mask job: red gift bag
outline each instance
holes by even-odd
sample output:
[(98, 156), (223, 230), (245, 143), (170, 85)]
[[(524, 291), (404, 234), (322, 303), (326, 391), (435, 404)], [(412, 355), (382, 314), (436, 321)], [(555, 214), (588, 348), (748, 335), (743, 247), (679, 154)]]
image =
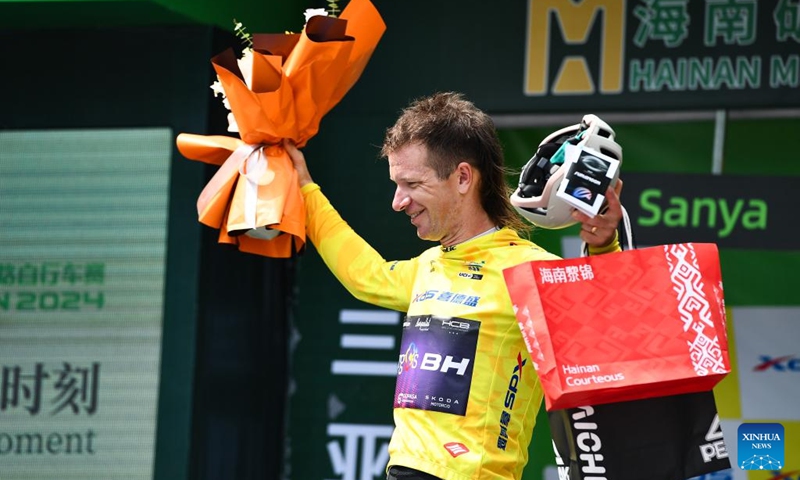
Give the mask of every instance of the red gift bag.
[(721, 275), (716, 244), (684, 243), (571, 259), (529, 262), (504, 270), (505, 280), (523, 336), (543, 387), (547, 411), (552, 410), (711, 390), (730, 370)]

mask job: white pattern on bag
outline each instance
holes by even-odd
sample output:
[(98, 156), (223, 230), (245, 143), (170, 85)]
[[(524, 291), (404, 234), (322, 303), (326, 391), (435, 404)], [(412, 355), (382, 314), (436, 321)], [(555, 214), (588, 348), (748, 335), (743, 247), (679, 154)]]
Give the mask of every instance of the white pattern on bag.
[[(664, 245), (664, 252), (670, 271), (671, 280), (678, 299), (678, 311), (684, 324), (683, 331), (693, 330), (696, 335), (693, 341), (688, 342), (690, 356), (694, 369), (698, 376), (705, 376), (711, 373), (725, 373), (726, 371), (718, 336), (715, 331), (709, 303), (703, 290), (702, 274), (698, 265), (697, 255), (693, 245), (686, 243), (684, 244)], [(710, 330), (714, 335), (706, 335), (706, 329)]]

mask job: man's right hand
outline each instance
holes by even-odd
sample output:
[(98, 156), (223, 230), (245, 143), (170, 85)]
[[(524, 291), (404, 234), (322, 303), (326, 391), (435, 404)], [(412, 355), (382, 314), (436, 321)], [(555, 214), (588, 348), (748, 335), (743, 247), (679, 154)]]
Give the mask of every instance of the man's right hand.
[(290, 139), (283, 139), (283, 147), (287, 152), (298, 174), (299, 185), (301, 188), (307, 184), (313, 183), (313, 181), (308, 170), (306, 162), (303, 154)]

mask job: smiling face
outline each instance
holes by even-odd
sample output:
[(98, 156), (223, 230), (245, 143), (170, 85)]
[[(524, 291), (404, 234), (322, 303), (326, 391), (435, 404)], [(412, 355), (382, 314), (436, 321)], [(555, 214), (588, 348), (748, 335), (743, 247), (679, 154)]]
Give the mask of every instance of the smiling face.
[(459, 179), (459, 168), (455, 169), (446, 179), (439, 179), (428, 161), (429, 152), (425, 146), (413, 142), (400, 148), (388, 155), (390, 178), (397, 185), (392, 204), (394, 211), (403, 211), (411, 218), (411, 222), (417, 229), (417, 234), (420, 239), (440, 242), (444, 245), (451, 245), (461, 240), (464, 224), (461, 220), (463, 212), (463, 197)]

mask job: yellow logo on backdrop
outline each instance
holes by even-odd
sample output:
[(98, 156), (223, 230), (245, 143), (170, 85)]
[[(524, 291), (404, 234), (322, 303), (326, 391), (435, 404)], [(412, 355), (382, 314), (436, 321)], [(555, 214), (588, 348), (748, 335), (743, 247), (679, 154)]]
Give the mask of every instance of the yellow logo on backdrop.
[(586, 95), (595, 93), (594, 80), (585, 56), (566, 56), (560, 61), (551, 89), (548, 84), (550, 76), (548, 69), (551, 53), (551, 28), (558, 22), (563, 40), (567, 45), (586, 45), (592, 29), (598, 22), (602, 22), (601, 37), (599, 48), (599, 92), (604, 93), (618, 93), (622, 91), (625, 30), (625, 0), (538, 0), (528, 0), (529, 9), (526, 68), (524, 90), (526, 95)]

